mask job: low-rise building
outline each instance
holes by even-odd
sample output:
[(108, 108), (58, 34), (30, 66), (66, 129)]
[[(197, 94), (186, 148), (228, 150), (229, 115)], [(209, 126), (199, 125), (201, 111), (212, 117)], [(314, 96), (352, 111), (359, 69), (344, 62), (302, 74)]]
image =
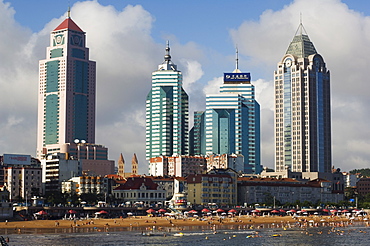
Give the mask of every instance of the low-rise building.
[(67, 181), (63, 181), (62, 184), (62, 193), (70, 193), (79, 195), (87, 193), (100, 194), (107, 194), (108, 192), (108, 179), (103, 177), (97, 176), (80, 176), (78, 177), (73, 177)]
[(187, 182), (187, 201), (194, 205), (206, 205), (209, 203), (216, 203), (221, 206), (232, 205), (236, 205), (237, 201), (237, 177), (236, 172), (231, 169), (214, 169), (206, 174), (196, 174), (190, 175), (186, 178)]
[(117, 187), (113, 191), (113, 196), (118, 200), (127, 204), (129, 203), (131, 204), (140, 203), (147, 206), (160, 203), (163, 204), (166, 200), (166, 191), (160, 188), (159, 185), (153, 182), (152, 178), (146, 177), (131, 177), (127, 178), (126, 182)]
[(271, 204), (275, 202), (277, 204), (294, 203), (298, 201), (302, 202), (307, 201), (312, 203), (323, 202), (332, 202), (336, 203), (344, 199), (344, 193), (335, 193), (332, 189), (332, 184), (329, 180), (320, 179), (305, 181), (299, 181), (295, 179), (287, 178), (275, 179), (277, 178), (264, 178), (240, 177), (238, 180), (238, 204), (256, 204), (254, 203), (262, 204), (267, 203)]

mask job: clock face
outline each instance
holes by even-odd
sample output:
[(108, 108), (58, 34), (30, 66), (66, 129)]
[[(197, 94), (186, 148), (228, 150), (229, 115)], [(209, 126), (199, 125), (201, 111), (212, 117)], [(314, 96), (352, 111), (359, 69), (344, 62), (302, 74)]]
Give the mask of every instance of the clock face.
[(285, 61), (285, 65), (286, 67), (290, 67), (292, 64), (292, 63), (291, 59), (286, 59)]
[(74, 45), (78, 46), (82, 46), (82, 40), (81, 36), (76, 35), (72, 35), (70, 39), (71, 43)]
[(63, 45), (64, 43), (64, 38), (63, 34), (59, 34), (59, 35), (54, 36), (54, 46), (59, 45)]
[(80, 39), (78, 38), (80, 37), (76, 36), (74, 38), (74, 43), (77, 44), (78, 44)]

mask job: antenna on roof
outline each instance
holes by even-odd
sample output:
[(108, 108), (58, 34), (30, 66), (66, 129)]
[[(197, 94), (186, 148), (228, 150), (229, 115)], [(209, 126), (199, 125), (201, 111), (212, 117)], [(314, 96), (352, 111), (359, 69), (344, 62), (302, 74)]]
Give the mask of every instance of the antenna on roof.
[(238, 56), (238, 48), (236, 45), (236, 70), (238, 70), (238, 59), (239, 61)]
[(68, 1), (68, 5), (67, 18), (70, 18), (70, 1)]

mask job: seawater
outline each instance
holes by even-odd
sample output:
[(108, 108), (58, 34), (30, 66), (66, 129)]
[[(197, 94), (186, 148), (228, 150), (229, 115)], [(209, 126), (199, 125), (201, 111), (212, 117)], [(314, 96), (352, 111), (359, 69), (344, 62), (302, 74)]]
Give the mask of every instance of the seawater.
[[(145, 245), (152, 246), (156, 245), (193, 246), (210, 245), (214, 246), (221, 245), (260, 245), (264, 246), (271, 245), (277, 245), (281, 246), (290, 245), (317, 245), (370, 245), (370, 228), (359, 224), (346, 227), (335, 228), (335, 232), (329, 227), (323, 227), (303, 229), (299, 228), (288, 228), (285, 230), (281, 228), (266, 228), (257, 230), (259, 237), (252, 238), (247, 236), (253, 235), (256, 231), (242, 229), (238, 230), (222, 229), (218, 230), (216, 234), (209, 229), (189, 230), (183, 231), (184, 236), (180, 237), (175, 237), (173, 232), (154, 232), (154, 236), (142, 236), (141, 231), (122, 231), (70, 233), (40, 233), (14, 234), (2, 235), (9, 238), (9, 245), (15, 245), (20, 246), (24, 245), (53, 246), (107, 246), (130, 245)], [(282, 235), (279, 237), (272, 237), (277, 234)]]

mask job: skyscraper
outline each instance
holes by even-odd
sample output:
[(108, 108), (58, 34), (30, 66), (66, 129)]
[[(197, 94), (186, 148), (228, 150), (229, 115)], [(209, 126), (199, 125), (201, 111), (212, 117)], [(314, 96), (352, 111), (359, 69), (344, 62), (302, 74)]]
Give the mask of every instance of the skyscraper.
[(297, 31), (285, 54), (279, 63), (277, 69), (274, 74), (275, 93), (275, 168), (277, 172), (285, 170), (285, 167), (289, 167), (294, 172), (331, 172), (331, 120), (330, 97), (330, 74), (326, 67), (323, 57), (317, 52), (313, 44), (310, 40), (301, 22)]
[(46, 154), (46, 146), (51, 145), (68, 143), (72, 143), (77, 139), (89, 143), (95, 143), (95, 95), (96, 81), (95, 62), (89, 60), (89, 50), (86, 46), (86, 41), (85, 32), (81, 30), (71, 18), (68, 10), (68, 17), (57, 27), (51, 32), (50, 39), (50, 45), (47, 49), (46, 55), (46, 59), (39, 61), (39, 79), (38, 102), (38, 124), (37, 147), (37, 156), (40, 157)]
[(242, 73), (238, 67), (238, 56), (236, 62), (236, 69), (231, 73), (224, 73), (224, 82), (220, 89), (220, 94), (214, 94), (206, 95), (205, 128), (205, 150), (207, 155), (216, 154), (235, 154), (244, 156), (244, 169), (235, 171), (241, 171), (245, 173), (261, 173), (260, 154), (260, 107), (258, 103), (255, 99), (254, 85), (250, 81), (250, 73)]
[(159, 65), (157, 70), (152, 73), (152, 88), (147, 97), (146, 104), (146, 159), (149, 160), (154, 157), (163, 156), (183, 155), (188, 153), (188, 96), (182, 87), (182, 75), (181, 71), (177, 70), (177, 66), (171, 61), (170, 50), (169, 44), (167, 42), (166, 51), (163, 63)]

